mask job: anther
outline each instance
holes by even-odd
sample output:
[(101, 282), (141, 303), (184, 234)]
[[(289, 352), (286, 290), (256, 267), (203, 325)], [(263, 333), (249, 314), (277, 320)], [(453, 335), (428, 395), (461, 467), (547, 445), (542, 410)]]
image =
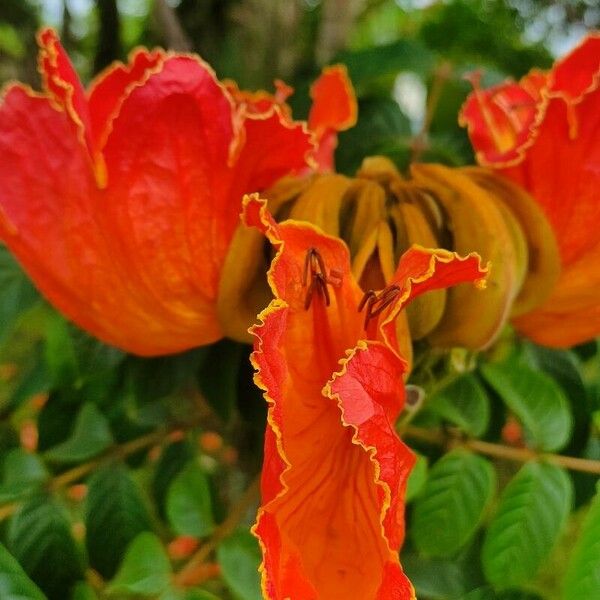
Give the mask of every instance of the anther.
[(371, 290), (367, 291), (359, 303), (358, 310), (360, 313), (366, 307), (364, 327), (366, 330), (371, 319), (378, 316), (391, 304), (401, 291), (400, 287), (396, 285), (392, 285), (387, 287), (378, 294)]
[(326, 306), (329, 306), (331, 300), (327, 286), (329, 282), (324, 261), (318, 250), (314, 248), (309, 248), (306, 253), (303, 270), (302, 283), (304, 287), (308, 286), (307, 292), (305, 298), (304, 309), (309, 310), (315, 292), (322, 296), (325, 302)]

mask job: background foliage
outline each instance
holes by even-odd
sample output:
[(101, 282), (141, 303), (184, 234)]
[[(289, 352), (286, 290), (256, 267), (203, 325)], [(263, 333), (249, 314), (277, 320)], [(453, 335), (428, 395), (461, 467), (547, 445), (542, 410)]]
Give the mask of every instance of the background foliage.
[[(40, 297), (6, 250), (0, 247), (0, 599), (37, 599), (158, 598), (162, 600), (260, 599), (257, 544), (249, 532), (256, 507), (266, 406), (251, 381), (248, 347), (228, 341), (175, 356), (141, 360), (100, 344), (63, 320)], [(235, 77), (243, 88), (271, 87), (273, 77), (282, 77), (297, 88), (292, 101), (297, 116), (306, 115), (308, 86), (324, 63), (346, 62), (359, 96), (359, 125), (340, 136), (337, 164), (341, 172), (353, 173), (365, 155), (386, 154), (405, 167), (413, 156), (457, 166), (474, 161), (467, 139), (456, 123), (458, 109), (470, 89), (462, 76), (475, 68), (485, 68), (485, 83), (523, 74), (533, 66), (546, 67), (587, 29), (599, 26), (600, 10), (589, 0), (572, 0), (559, 4), (542, 0), (453, 0), (438, 3), (383, 0), (271, 0), (122, 0), (51, 2), (4, 0), (0, 4), (0, 82), (14, 77), (36, 85), (34, 31), (44, 21), (52, 20), (85, 79), (141, 43), (197, 51), (215, 67), (220, 77)], [(494, 348), (477, 356), (457, 350), (442, 355), (418, 346), (411, 384), (424, 389), (427, 400), (402, 416), (398, 428), (420, 457), (409, 484), (408, 533), (401, 559), (422, 600), (596, 600), (600, 598), (600, 499), (596, 477), (549, 453), (600, 461), (600, 349), (596, 342), (568, 351), (550, 351), (518, 339), (509, 330)]]

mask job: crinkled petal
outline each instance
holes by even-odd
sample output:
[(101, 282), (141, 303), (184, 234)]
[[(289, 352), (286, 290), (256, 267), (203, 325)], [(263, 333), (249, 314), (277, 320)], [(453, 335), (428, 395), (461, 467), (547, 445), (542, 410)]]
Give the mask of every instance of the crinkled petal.
[(133, 288), (138, 292), (162, 300), (165, 311), (189, 331), (188, 339), (197, 338), (197, 344), (210, 342), (220, 337), (214, 306), (220, 270), (228, 244), (236, 224), (240, 205), (227, 195), (231, 174), (227, 164), (234, 133), (230, 100), (208, 66), (192, 57), (174, 57), (165, 61), (160, 71), (150, 76), (144, 85), (133, 89), (123, 102), (105, 147), (108, 182), (103, 218), (116, 252), (126, 256)]
[(290, 121), (278, 107), (272, 107), (268, 112), (258, 115), (249, 115), (244, 121), (242, 136), (237, 149), (234, 164), (235, 176), (232, 183), (232, 194), (236, 200), (236, 209), (239, 214), (243, 194), (261, 191), (275, 183), (281, 177), (304, 168), (310, 163), (310, 154), (314, 148), (310, 134), (303, 122)]
[(120, 276), (118, 268), (98, 227), (95, 214), (102, 205), (86, 152), (78, 140), (67, 113), (52, 106), (48, 100), (16, 85), (9, 89), (0, 108), (0, 182), (0, 236), (14, 254), (40, 290), (57, 308), (82, 327), (107, 342), (123, 346), (123, 339), (132, 351), (141, 351), (146, 348), (144, 340), (151, 336), (154, 325), (153, 314), (145, 302), (134, 305)]
[[(350, 273), (348, 250), (340, 240), (324, 235), (310, 225), (290, 222), (277, 225), (255, 197), (246, 201), (245, 221), (262, 229), (279, 250), (269, 276), (275, 299), (260, 317), (262, 323), (253, 330), (257, 339), (253, 362), (258, 372), (256, 378), (270, 404), (262, 485), (263, 501), (255, 530), (263, 546), (263, 588), (267, 598), (305, 600), (320, 598), (412, 598), (412, 588), (400, 570), (397, 552), (402, 536), (402, 489), (414, 458), (396, 436), (389, 415), (397, 415), (402, 406), (404, 361), (379, 342), (362, 342), (346, 357), (346, 348), (354, 348), (362, 333), (362, 319), (356, 309), (362, 293)], [(331, 285), (331, 304), (327, 307), (322, 297), (315, 295), (309, 308), (305, 309), (307, 286), (302, 284), (306, 253), (313, 248), (318, 250), (329, 275), (335, 275), (337, 286)]]
[(496, 166), (500, 164), (510, 164), (521, 158), (529, 138), (531, 129), (541, 108), (539, 92), (536, 86), (524, 86), (520, 83), (507, 82), (483, 91), (479, 86), (478, 76), (473, 78), (474, 91), (468, 97), (460, 111), (459, 120), (460, 124), (467, 127), (471, 142), (476, 151), (477, 159), (480, 164), (486, 166)]
[(549, 88), (551, 92), (560, 94), (569, 101), (576, 102), (585, 94), (598, 86), (600, 59), (600, 32), (594, 32), (584, 38), (580, 44), (561, 60), (557, 61), (552, 70), (550, 77)]
[(128, 64), (117, 62), (111, 65), (94, 79), (87, 93), (91, 127), (94, 145), (98, 149), (102, 149), (109, 134), (112, 121), (117, 115), (121, 103), (134, 86), (142, 84), (153, 70), (160, 66), (166, 55), (161, 50), (149, 51), (140, 48), (132, 53)]
[(354, 89), (348, 75), (346, 67), (342, 65), (334, 65), (325, 68), (320, 76), (311, 87), (311, 97), (313, 101), (308, 120), (309, 128), (315, 132), (318, 138), (328, 131), (343, 131), (355, 125), (357, 118), (357, 104)]
[(321, 75), (311, 88), (311, 96), (313, 101), (308, 120), (309, 127), (314, 133), (317, 146), (314, 157), (320, 171), (330, 171), (334, 169), (334, 153), (337, 146), (337, 133), (348, 129), (356, 124), (357, 116), (357, 104), (354, 89), (348, 75), (346, 67), (342, 65), (334, 65), (324, 69)]
[(398, 287), (398, 293), (381, 325), (384, 337), (390, 346), (397, 349), (399, 342), (395, 340), (397, 330), (394, 324), (398, 315), (412, 300), (429, 291), (448, 288), (459, 284), (472, 283), (477, 287), (484, 289), (490, 266), (482, 266), (480, 255), (472, 253), (464, 257), (452, 252), (441, 249), (428, 249), (414, 244), (409, 250), (402, 255), (395, 273), (389, 284)]
[(85, 93), (78, 76), (60, 42), (56, 31), (51, 28), (42, 28), (37, 37), (40, 50), (38, 64), (42, 77), (43, 85), (55, 105), (65, 111), (79, 131), (80, 138), (87, 146), (91, 154), (92, 148), (90, 133), (90, 118)]

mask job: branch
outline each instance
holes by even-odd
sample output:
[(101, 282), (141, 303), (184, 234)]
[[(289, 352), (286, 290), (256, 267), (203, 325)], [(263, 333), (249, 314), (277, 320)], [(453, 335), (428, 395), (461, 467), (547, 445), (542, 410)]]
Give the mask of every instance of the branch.
[(202, 575), (202, 566), (213, 550), (215, 550), (220, 542), (231, 534), (243, 518), (250, 507), (258, 501), (260, 485), (260, 476), (257, 476), (236, 503), (227, 517), (215, 530), (210, 538), (203, 544), (183, 567), (174, 579), (175, 584), (182, 587), (189, 587), (197, 584), (198, 574)]
[(475, 439), (467, 439), (461, 440), (458, 436), (449, 435), (439, 430), (431, 430), (408, 425), (404, 430), (403, 435), (414, 440), (421, 441), (446, 448), (463, 447), (488, 456), (492, 456), (496, 458), (518, 462), (526, 462), (534, 460), (541, 460), (570, 470), (600, 475), (600, 461), (556, 454), (539, 452), (526, 448), (517, 448), (483, 441)]

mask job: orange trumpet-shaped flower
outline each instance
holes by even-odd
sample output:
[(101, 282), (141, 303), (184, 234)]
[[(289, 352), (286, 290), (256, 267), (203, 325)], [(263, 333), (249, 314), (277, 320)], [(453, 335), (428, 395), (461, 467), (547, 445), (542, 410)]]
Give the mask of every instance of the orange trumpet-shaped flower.
[(450, 252), (413, 247), (401, 259), (391, 283), (385, 290), (364, 295), (351, 272), (349, 251), (341, 240), (325, 235), (312, 225), (291, 221), (277, 225), (256, 194), (245, 198), (244, 221), (262, 231), (277, 250), (268, 278), (275, 298), (259, 316), (260, 324), (252, 329), (256, 339), (252, 361), (256, 369), (255, 382), (262, 388), (269, 405), (262, 484), (262, 503), (254, 530), (263, 549), (262, 580), (264, 597), (274, 600), (304, 600), (350, 598), (365, 600), (411, 600), (415, 594), (399, 563), (398, 550), (403, 540), (404, 489), (414, 456), (397, 436), (393, 425), (403, 406), (405, 393), (402, 377), (408, 366), (399, 352), (394, 319), (410, 300), (427, 291), (469, 281), (481, 281), (485, 274), (475, 254), (463, 259)]
[(560, 347), (573, 345), (600, 335), (600, 238), (598, 234), (600, 221), (600, 32), (590, 35), (568, 55), (556, 63), (549, 73), (533, 71), (518, 83), (507, 83), (485, 90), (475, 89), (463, 106), (460, 117), (461, 123), (466, 125), (480, 164), (495, 169), (524, 187), (541, 205), (556, 235), (562, 262), (561, 276), (551, 296), (539, 308), (514, 320), (518, 329), (538, 343)]
[(273, 105), (261, 112), (244, 111), (209, 67), (196, 56), (143, 50), (133, 53), (128, 64), (115, 64), (84, 90), (54, 31), (45, 28), (39, 35), (43, 94), (16, 83), (4, 90), (0, 112), (0, 235), (42, 292), (62, 312), (101, 340), (141, 355), (165, 354), (214, 341), (222, 337), (215, 306), (222, 264), (236, 226), (243, 194), (268, 187), (285, 174), (306, 169), (316, 148), (305, 123), (293, 122), (283, 108)]

